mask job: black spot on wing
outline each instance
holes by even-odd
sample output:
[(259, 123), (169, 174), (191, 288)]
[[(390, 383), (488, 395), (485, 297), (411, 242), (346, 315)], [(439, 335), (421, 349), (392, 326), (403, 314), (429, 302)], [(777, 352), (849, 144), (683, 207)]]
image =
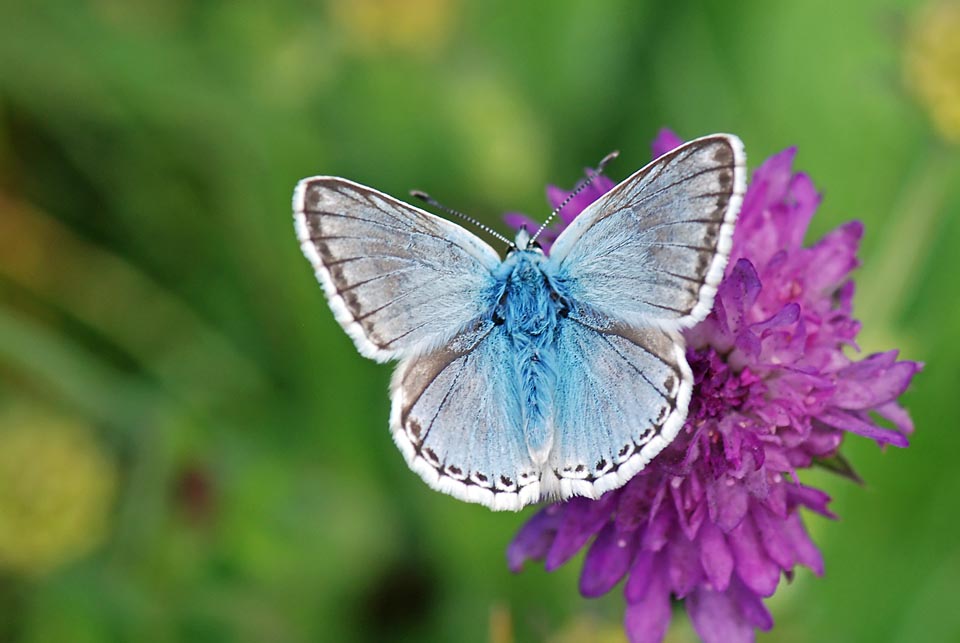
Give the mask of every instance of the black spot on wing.
[(728, 142), (724, 140), (721, 144), (717, 145), (713, 155), (713, 160), (722, 165), (732, 165), (734, 160), (733, 151)]
[(732, 171), (724, 170), (719, 173), (717, 179), (720, 185), (720, 187), (725, 189), (730, 188), (733, 180), (733, 176)]

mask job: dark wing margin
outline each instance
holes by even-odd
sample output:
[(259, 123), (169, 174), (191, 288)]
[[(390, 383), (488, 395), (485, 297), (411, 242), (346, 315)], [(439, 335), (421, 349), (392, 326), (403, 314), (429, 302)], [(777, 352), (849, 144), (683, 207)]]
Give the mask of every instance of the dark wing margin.
[(379, 361), (400, 358), (439, 346), (488, 311), (488, 298), (493, 279), (491, 272), (501, 263), (497, 253), (487, 244), (459, 226), (372, 189), (341, 178), (321, 176), (300, 180), (293, 197), (294, 221), (302, 251), (312, 265), (336, 317), (363, 355)]

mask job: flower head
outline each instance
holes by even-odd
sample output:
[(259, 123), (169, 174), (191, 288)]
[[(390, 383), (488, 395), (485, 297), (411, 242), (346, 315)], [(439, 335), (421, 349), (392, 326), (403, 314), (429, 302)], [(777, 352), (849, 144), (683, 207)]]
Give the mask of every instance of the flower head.
[[(518, 572), (527, 559), (543, 559), (549, 571), (567, 562), (580, 548), (587, 548), (579, 588), (584, 597), (602, 596), (625, 578), (626, 629), (631, 641), (661, 641), (671, 619), (671, 597), (682, 600), (694, 627), (705, 642), (752, 641), (755, 629), (769, 629), (774, 622), (762, 599), (773, 595), (783, 574), (789, 579), (799, 564), (821, 575), (824, 561), (800, 519), (800, 507), (831, 517), (826, 493), (800, 483), (798, 471), (835, 456), (846, 433), (856, 433), (883, 445), (907, 446), (913, 424), (897, 400), (921, 365), (897, 359), (896, 350), (851, 360), (844, 349), (854, 348), (859, 324), (850, 314), (854, 286), (848, 275), (857, 265), (856, 250), (864, 228), (857, 222), (846, 223), (809, 247), (802, 245), (806, 229), (821, 199), (808, 176), (792, 171), (795, 148), (770, 157), (755, 172), (742, 206), (729, 263), (709, 318), (685, 333), (695, 386), (685, 426), (675, 441), (623, 487), (594, 500), (579, 498), (544, 508), (521, 529), (507, 551), (510, 568)], [(654, 157), (682, 143), (666, 129), (654, 141)], [(562, 226), (603, 192), (596, 190), (567, 214)]]

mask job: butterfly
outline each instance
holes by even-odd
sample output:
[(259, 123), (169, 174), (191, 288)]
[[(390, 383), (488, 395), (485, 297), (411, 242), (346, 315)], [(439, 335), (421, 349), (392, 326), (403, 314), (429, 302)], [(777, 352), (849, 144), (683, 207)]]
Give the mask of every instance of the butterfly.
[(693, 140), (652, 161), (587, 207), (559, 236), (547, 255), (523, 229), (502, 260), (490, 245), (455, 223), (343, 178), (318, 176), (299, 181), (293, 199), (295, 227), (303, 252), (313, 267), (335, 316), (362, 355), (380, 362), (400, 360), (391, 380), (390, 431), (409, 465), (432, 488), (495, 510), (517, 510), (534, 502), (582, 496), (595, 498), (624, 484), (676, 437), (685, 421), (694, 383), (681, 332), (708, 316), (730, 252), (735, 221), (746, 189), (743, 143), (734, 135), (716, 134)]

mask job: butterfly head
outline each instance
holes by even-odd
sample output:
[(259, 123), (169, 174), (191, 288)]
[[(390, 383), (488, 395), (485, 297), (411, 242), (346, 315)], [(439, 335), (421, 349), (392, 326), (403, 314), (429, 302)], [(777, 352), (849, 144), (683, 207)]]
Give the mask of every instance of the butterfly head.
[(536, 240), (532, 240), (532, 235), (527, 231), (524, 225), (518, 232), (515, 238), (514, 247), (510, 252), (519, 251), (531, 251), (543, 254), (542, 248)]

